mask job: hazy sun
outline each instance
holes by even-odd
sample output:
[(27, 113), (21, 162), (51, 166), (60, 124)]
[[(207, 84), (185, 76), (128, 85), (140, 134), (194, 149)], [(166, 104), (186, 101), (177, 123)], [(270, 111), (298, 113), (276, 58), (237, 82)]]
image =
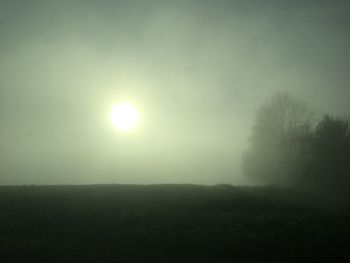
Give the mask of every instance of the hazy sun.
[(113, 106), (112, 109), (111, 115), (111, 119), (114, 125), (118, 130), (125, 131), (129, 131), (136, 127), (139, 123), (139, 112), (137, 108), (131, 104), (129, 103), (121, 103)]

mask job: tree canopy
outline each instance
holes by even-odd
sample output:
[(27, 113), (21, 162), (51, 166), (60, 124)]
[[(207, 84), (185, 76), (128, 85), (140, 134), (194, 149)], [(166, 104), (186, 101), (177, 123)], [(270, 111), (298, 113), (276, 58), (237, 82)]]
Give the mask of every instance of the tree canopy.
[(277, 93), (266, 102), (257, 112), (250, 143), (250, 148), (245, 152), (243, 160), (243, 169), (245, 173), (249, 178), (262, 183), (268, 183), (280, 185), (289, 184), (291, 179), (291, 175), (300, 166), (296, 165), (300, 162), (300, 156), (305, 150), (305, 141), (309, 135), (311, 127), (312, 111), (307, 107), (305, 103), (287, 93)]
[(252, 130), (252, 135), (248, 150), (244, 153), (242, 167), (246, 176), (255, 182), (291, 187), (302, 187), (328, 193), (347, 195), (350, 189), (350, 122), (328, 114), (323, 115), (317, 124), (312, 128), (313, 113), (305, 103), (287, 93), (277, 93), (257, 110), (255, 123)]

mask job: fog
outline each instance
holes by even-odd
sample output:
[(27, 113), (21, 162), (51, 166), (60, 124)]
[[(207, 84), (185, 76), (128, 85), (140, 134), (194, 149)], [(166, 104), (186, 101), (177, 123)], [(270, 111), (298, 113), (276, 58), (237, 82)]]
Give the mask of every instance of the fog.
[[(240, 165), (242, 154), (248, 143), (256, 111), (273, 93), (286, 91), (303, 100), (319, 114), (330, 112), (342, 116), (348, 116), (350, 111), (349, 64), (350, 59), (349, 8), (347, 1), (209, 1), (204, 0), (170, 1), (8, 1), (0, 0), (0, 184), (33, 184), (152, 183), (246, 184)], [(121, 101), (130, 101), (140, 110), (140, 126), (130, 133), (122, 133), (114, 129), (109, 116), (112, 105)]]

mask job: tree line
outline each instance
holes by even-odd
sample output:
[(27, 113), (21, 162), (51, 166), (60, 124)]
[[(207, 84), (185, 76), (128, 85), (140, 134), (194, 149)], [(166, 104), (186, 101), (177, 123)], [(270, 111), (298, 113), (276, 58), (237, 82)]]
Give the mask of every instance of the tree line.
[(278, 93), (273, 96), (257, 111), (249, 146), (243, 156), (242, 167), (244, 174), (251, 180), (257, 183), (289, 187), (297, 187), (329, 194), (333, 194), (345, 196), (350, 196), (350, 124), (348, 120), (329, 114), (325, 114), (315, 123), (315, 113), (301, 100), (287, 93)]

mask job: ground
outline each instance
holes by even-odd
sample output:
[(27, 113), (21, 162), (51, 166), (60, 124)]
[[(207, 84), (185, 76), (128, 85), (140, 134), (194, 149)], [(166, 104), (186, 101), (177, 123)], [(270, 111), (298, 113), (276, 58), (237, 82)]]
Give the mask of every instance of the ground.
[(187, 185), (91, 185), (87, 186), (0, 186), (0, 262), (241, 262), (334, 262), (350, 262), (350, 207), (347, 202), (301, 192), (271, 187), (237, 187), (226, 185), (209, 186)]

